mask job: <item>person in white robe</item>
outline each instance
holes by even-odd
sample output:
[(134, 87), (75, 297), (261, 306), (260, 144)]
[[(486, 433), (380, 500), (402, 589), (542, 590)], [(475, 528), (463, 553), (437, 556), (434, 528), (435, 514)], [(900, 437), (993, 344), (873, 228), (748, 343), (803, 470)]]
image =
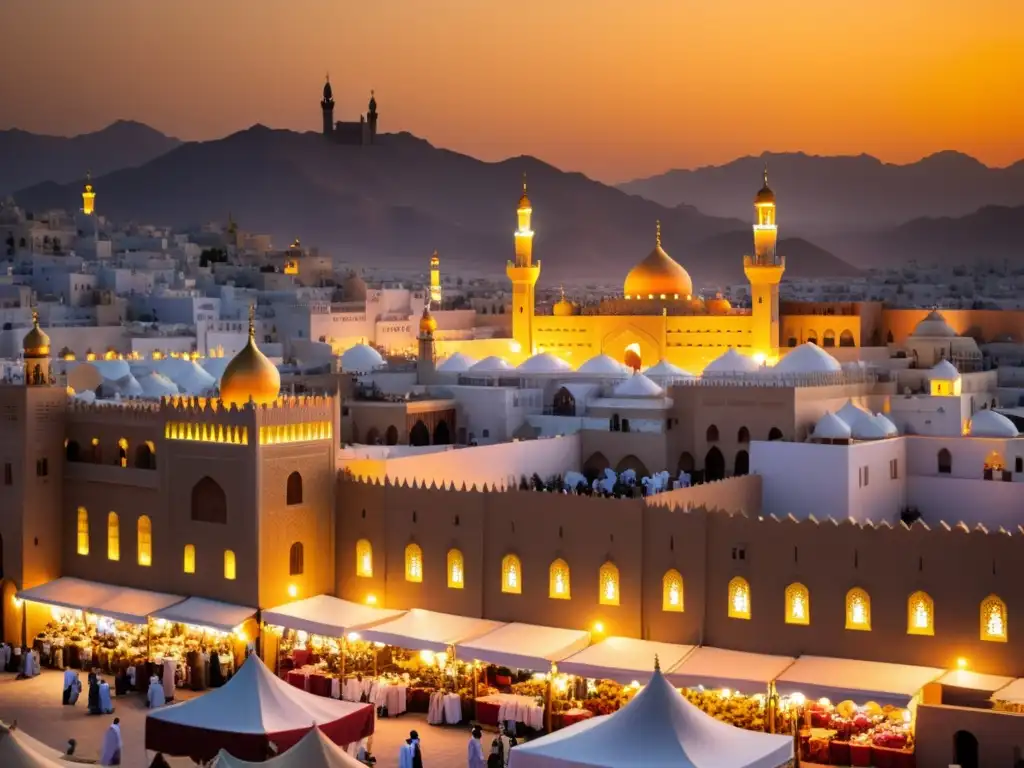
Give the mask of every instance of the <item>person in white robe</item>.
[(468, 760), (467, 764), (468, 768), (485, 768), (484, 756), (481, 742), (482, 732), (479, 727), (475, 727), (472, 731), (468, 746)]
[(147, 696), (147, 700), (149, 708), (154, 709), (164, 705), (165, 701), (164, 692), (161, 680), (158, 676), (154, 675), (150, 679), (150, 683)]
[(70, 705), (73, 686), (77, 676), (73, 669), (65, 669), (63, 676), (63, 697), (62, 701), (63, 705)]
[(99, 687), (100, 708), (101, 714), (112, 714), (114, 710), (111, 699), (109, 683), (105, 680), (102, 680)]
[(121, 764), (123, 745), (119, 722), (119, 718), (115, 718), (113, 722), (104, 735), (99, 764), (103, 766), (116, 766)]

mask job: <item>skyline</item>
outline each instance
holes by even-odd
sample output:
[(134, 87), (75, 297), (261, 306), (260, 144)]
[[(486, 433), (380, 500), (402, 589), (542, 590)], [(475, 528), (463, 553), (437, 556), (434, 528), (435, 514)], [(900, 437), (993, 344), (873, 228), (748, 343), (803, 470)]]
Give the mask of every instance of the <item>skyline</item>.
[(326, 8), (316, 0), (298, 0), (287, 8), (228, 0), (210, 9), (198, 0), (145, 8), (122, 0), (87, 6), (13, 0), (0, 9), (0, 25), (23, 31), (6, 44), (16, 77), (0, 83), (0, 102), (9, 106), (0, 126), (65, 136), (91, 132), (119, 119), (137, 120), (183, 140), (212, 140), (256, 124), (302, 131), (319, 131), (319, 98), (325, 72), (330, 71), (338, 120), (357, 119), (374, 89), (384, 132), (408, 131), (437, 145), (490, 161), (526, 154), (615, 183), (670, 170), (720, 164), (742, 156), (792, 151), (823, 155), (869, 154), (900, 165), (944, 149), (964, 152), (991, 166), (1005, 166), (1024, 157), (1024, 51), (1012, 30), (1024, 27), (1024, 7), (1012, 0), (984, 0), (967, 8), (956, 0), (909, 1), (893, 7), (879, 0), (864, 1), (854, 19), (795, 0), (779, 0), (770, 6), (738, 0), (713, 8), (661, 0), (561, 0), (555, 5), (522, 0), (510, 24), (505, 12), (461, 0), (437, 0), (428, 8), (403, 0), (382, 7)]

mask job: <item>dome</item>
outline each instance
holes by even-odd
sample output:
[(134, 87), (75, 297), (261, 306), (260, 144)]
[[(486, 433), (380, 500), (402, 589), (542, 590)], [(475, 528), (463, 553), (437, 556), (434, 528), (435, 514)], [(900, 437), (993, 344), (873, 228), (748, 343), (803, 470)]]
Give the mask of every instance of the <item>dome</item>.
[(429, 306), (425, 306), (419, 324), (419, 330), (421, 335), (433, 335), (437, 328), (437, 321), (431, 314), (429, 310)]
[(704, 375), (719, 375), (756, 373), (760, 371), (760, 366), (752, 357), (739, 353), (735, 348), (730, 348), (723, 354), (707, 365), (704, 371)]
[(959, 334), (948, 324), (943, 316), (936, 310), (932, 310), (926, 317), (915, 326), (911, 336), (917, 338), (942, 338), (957, 337)]
[(898, 429), (892, 421), (888, 417), (881, 413), (876, 413), (874, 416), (875, 421), (885, 430), (887, 436), (897, 436), (899, 433)]
[(166, 358), (149, 363), (153, 370), (173, 382), (181, 393), (191, 395), (201, 395), (217, 386), (217, 379), (194, 361), (187, 358)]
[(522, 181), (522, 193), (517, 206), (519, 210), (532, 209), (532, 205), (527, 193), (527, 185), (526, 174), (524, 171)]
[(365, 301), (367, 293), (367, 286), (364, 280), (354, 272), (350, 272), (342, 283), (342, 292), (344, 301)]
[(543, 352), (534, 355), (526, 360), (517, 367), (516, 370), (523, 373), (557, 373), (570, 371), (571, 367), (568, 363), (552, 354), (547, 352)]
[(500, 357), (496, 356), (489, 356), (472, 365), (468, 370), (469, 373), (499, 373), (508, 372), (514, 370), (512, 366), (507, 361)]
[(584, 362), (577, 370), (578, 373), (587, 374), (610, 374), (625, 375), (630, 373), (630, 369), (610, 356), (605, 354), (600, 354)]
[(808, 342), (798, 346), (784, 356), (770, 371), (777, 373), (788, 374), (832, 373), (841, 372), (842, 368), (838, 361), (822, 348), (814, 344)]
[(160, 397), (178, 395), (180, 391), (177, 385), (167, 377), (154, 371), (147, 374), (141, 375), (136, 379), (141, 389), (142, 396), (153, 399), (159, 399)]
[(731, 303), (720, 294), (722, 293), (717, 293), (714, 297), (705, 301), (704, 306), (708, 313), (716, 315), (726, 314), (732, 310)]
[(218, 384), (230, 360), (224, 357), (212, 357), (202, 359), (199, 364)]
[(23, 354), (25, 358), (45, 358), (50, 356), (50, 338), (39, 326), (38, 317), (38, 313), (33, 309), (33, 327), (26, 335), (23, 340)]
[(665, 360), (661, 360), (656, 364), (646, 369), (643, 373), (649, 378), (653, 380), (666, 380), (689, 379), (696, 378), (693, 374)]
[(835, 414), (848, 425), (851, 426), (863, 415), (870, 415), (868, 411), (854, 404), (851, 399)]
[(572, 316), (575, 312), (576, 308), (572, 301), (567, 300), (563, 290), (560, 299), (557, 303), (554, 304), (552, 311), (554, 316), (561, 317)]
[(451, 373), (462, 373), (467, 371), (476, 364), (476, 360), (465, 355), (460, 352), (456, 352), (441, 363), (437, 368), (438, 372)]
[(885, 424), (881, 423), (874, 415), (864, 412), (857, 418), (851, 426), (852, 437), (858, 440), (870, 440), (883, 439), (892, 435), (888, 428), (892, 423)]
[(766, 205), (775, 205), (775, 195), (768, 185), (768, 171), (766, 162), (763, 177), (763, 185), (756, 195), (754, 202), (755, 206)]
[(948, 360), (944, 359), (931, 368), (929, 375), (929, 379), (933, 379), (943, 381), (954, 381), (960, 379), (961, 375), (955, 366)]
[(662, 395), (664, 391), (662, 388), (642, 373), (635, 373), (628, 379), (617, 385), (614, 390), (615, 397), (654, 397)]
[(997, 438), (1015, 438), (1019, 436), (1019, 432), (1013, 422), (1005, 416), (992, 410), (983, 410), (975, 413), (970, 420), (969, 436), (974, 437)]
[(352, 373), (367, 373), (385, 364), (385, 360), (375, 348), (365, 344), (358, 344), (346, 350), (340, 357), (342, 371)]
[(852, 434), (851, 427), (844, 421), (835, 414), (831, 412), (827, 412), (817, 421), (812, 435), (812, 439), (819, 440), (847, 440), (851, 438)]
[[(233, 405), (240, 408), (251, 400), (257, 405), (273, 403), (280, 394), (280, 374), (277, 368), (256, 346), (253, 309), (250, 307), (249, 337), (246, 345), (227, 365), (221, 378), (220, 389), (220, 397), (225, 405)], [(196, 365), (197, 370), (203, 370)]]
[(655, 248), (646, 258), (630, 270), (624, 282), (624, 295), (641, 299), (650, 297), (683, 298), (692, 295), (692, 281), (686, 270), (669, 256), (661, 247), (660, 221), (657, 230)]

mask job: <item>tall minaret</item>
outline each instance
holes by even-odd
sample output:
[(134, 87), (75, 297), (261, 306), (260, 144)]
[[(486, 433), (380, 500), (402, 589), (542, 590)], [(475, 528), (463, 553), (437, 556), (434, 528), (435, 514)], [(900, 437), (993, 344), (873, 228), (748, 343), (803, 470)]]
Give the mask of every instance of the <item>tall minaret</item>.
[(375, 91), (371, 90), (371, 97), (368, 104), (367, 121), (369, 132), (369, 143), (374, 145), (376, 136), (378, 119), (377, 105), (374, 92)]
[(333, 112), (335, 103), (333, 97), (332, 88), (330, 82), (328, 72), (323, 90), (323, 97), (321, 103), (323, 118), (323, 124), (322, 131), (324, 136), (330, 137), (333, 133), (334, 127)]
[(775, 196), (768, 184), (767, 163), (764, 170), (764, 182), (754, 201), (757, 220), (753, 227), (754, 237), (754, 255), (744, 257), (744, 271), (751, 286), (752, 306), (752, 352), (771, 358), (777, 357), (780, 336), (779, 325), (779, 285), (785, 269), (785, 259), (776, 253), (777, 233)]
[(520, 345), (522, 353), (527, 356), (534, 354), (533, 335), (533, 325), (535, 301), (535, 286), (539, 278), (541, 262), (532, 263), (532, 246), (534, 233), (531, 228), (532, 206), (527, 194), (526, 176), (524, 172), (523, 179), (523, 191), (517, 207), (518, 228), (515, 233), (515, 262), (509, 261), (506, 270), (513, 287), (512, 311), (513, 315), (513, 338)]
[(419, 325), (417, 364), (417, 383), (423, 385), (432, 383), (436, 368), (436, 361), (434, 343), (434, 334), (437, 328), (437, 323), (430, 313), (428, 301), (424, 308)]
[(91, 183), (91, 171), (88, 171), (82, 194), (82, 213), (90, 216), (94, 214), (95, 201), (96, 195), (93, 187)]
[(438, 252), (435, 249), (430, 260), (430, 277), (429, 296), (430, 300), (440, 308), (442, 300), (442, 292), (440, 280), (440, 264)]

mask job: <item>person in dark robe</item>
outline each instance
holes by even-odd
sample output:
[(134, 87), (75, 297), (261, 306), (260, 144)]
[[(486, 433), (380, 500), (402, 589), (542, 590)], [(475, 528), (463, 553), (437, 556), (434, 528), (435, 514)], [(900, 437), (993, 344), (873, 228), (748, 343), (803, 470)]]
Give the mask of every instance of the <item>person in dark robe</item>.
[(88, 697), (87, 701), (88, 707), (88, 714), (93, 715), (100, 715), (100, 702), (99, 681), (95, 672), (90, 672), (88, 679)]
[(224, 680), (221, 669), (218, 653), (215, 651), (210, 654), (210, 670), (209, 677), (210, 687), (215, 688), (222, 686), (224, 684)]

